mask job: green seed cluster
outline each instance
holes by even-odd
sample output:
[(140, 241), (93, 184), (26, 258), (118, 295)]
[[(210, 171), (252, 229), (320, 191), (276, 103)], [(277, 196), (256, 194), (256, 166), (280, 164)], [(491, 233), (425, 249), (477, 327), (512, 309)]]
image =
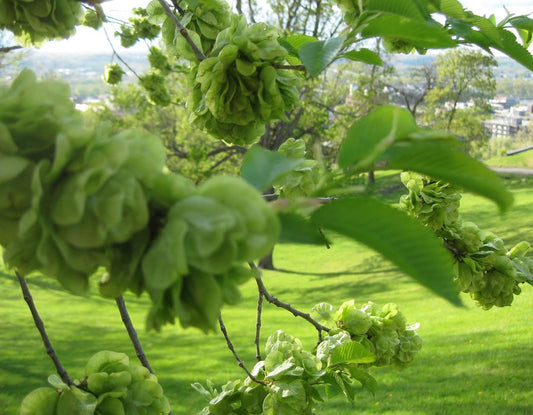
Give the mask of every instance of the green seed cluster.
[(74, 34), (76, 25), (80, 24), (84, 16), (83, 9), (80, 1), (76, 0), (0, 0), (0, 29), (5, 29), (11, 31), (20, 43), (25, 46), (38, 45), (49, 39), (58, 39), (67, 38)]
[[(368, 302), (361, 307), (357, 307), (353, 299), (343, 303), (335, 313), (331, 315), (337, 328), (350, 334), (350, 340), (359, 342), (369, 350), (375, 356), (375, 360), (372, 364), (376, 366), (391, 365), (395, 367), (406, 367), (411, 363), (422, 346), (422, 342), (416, 331), (417, 324), (408, 326), (405, 318), (395, 303), (389, 303), (381, 307), (372, 302)], [(320, 309), (333, 307), (328, 304), (321, 304), (314, 307)]]
[(244, 16), (234, 16), (231, 26), (219, 33), (212, 51), (206, 59), (199, 63), (196, 73), (193, 90), (189, 98), (188, 106), (192, 114), (192, 122), (200, 128), (204, 128), (216, 137), (232, 143), (243, 145), (256, 141), (263, 132), (266, 123), (279, 119), (285, 119), (285, 112), (294, 107), (298, 101), (297, 77), (289, 71), (275, 68), (275, 64), (282, 64), (288, 52), (276, 41), (279, 35), (275, 27), (260, 23), (247, 25)]
[(526, 257), (529, 244), (524, 240), (508, 251), (503, 240), (492, 233), (483, 231), (474, 223), (462, 220), (459, 212), (460, 198), (459, 190), (445, 183), (413, 173), (405, 172), (401, 177), (404, 184), (409, 190), (409, 194), (401, 197), (400, 207), (419, 220), (442, 238), (455, 257), (455, 279), (460, 290), (469, 294), (483, 309), (489, 309), (495, 306), (501, 307), (511, 305), (515, 295), (521, 294), (520, 284), (526, 282), (533, 283), (533, 259)]
[[(455, 264), (456, 270), (456, 281), (461, 291), (468, 293), (482, 308), (487, 310), (495, 306), (499, 307), (508, 306), (513, 302), (514, 296), (522, 293), (519, 283), (530, 280), (533, 269), (533, 259), (523, 257), (530, 245), (525, 242), (520, 243), (508, 252), (502, 240), (491, 233), (480, 233), (481, 244), (477, 250), (470, 251), (460, 260)], [(516, 256), (517, 247), (524, 247), (528, 246)]]
[[(205, 55), (209, 54), (213, 48), (216, 38), (220, 32), (230, 26), (231, 12), (228, 3), (222, 0), (203, 0), (199, 1), (183, 0), (178, 4), (183, 13), (180, 17), (181, 22), (186, 28), (189, 34), (196, 44)], [(158, 19), (163, 20), (162, 29), (162, 38), (168, 50), (178, 56), (194, 61), (196, 57), (190, 46), (181, 34), (172, 20), (167, 18), (160, 4), (155, 0), (148, 5), (147, 9), (151, 15)]]
[(114, 85), (120, 83), (125, 73), (119, 64), (113, 63), (115, 64), (107, 64), (104, 69), (104, 73), (103, 78), (104, 82), (109, 83), (107, 84)]
[(294, 167), (291, 171), (281, 176), (279, 180), (274, 184), (275, 190), (285, 197), (306, 196), (311, 195), (317, 188), (323, 176), (319, 162), (313, 159), (306, 159), (305, 141), (301, 139), (288, 138), (280, 147), (278, 151), (290, 159), (300, 160), (300, 163)]
[(177, 317), (184, 326), (196, 326), (206, 331), (215, 328), (218, 312), (224, 302), (234, 304), (239, 298), (238, 285), (251, 276), (251, 272), (243, 265), (268, 253), (277, 239), (280, 227), (276, 215), (258, 192), (238, 177), (215, 177), (196, 188), (187, 178), (165, 172), (165, 151), (160, 139), (141, 130), (128, 130), (112, 135), (104, 126), (91, 131), (84, 128), (82, 117), (70, 101), (68, 88), (57, 82), (38, 82), (32, 72), (24, 70), (10, 88), (0, 89), (0, 220), (2, 227), (0, 242), (4, 248), (4, 263), (27, 275), (35, 270), (54, 277), (72, 293), (86, 293), (89, 278), (101, 267), (105, 268), (99, 289), (105, 297), (115, 298), (128, 289), (140, 294), (146, 290), (154, 302), (148, 317), (148, 326), (157, 328)]
[(90, 358), (85, 368), (84, 376), (79, 384), (70, 386), (66, 385), (56, 376), (52, 376), (48, 379), (54, 388), (46, 387), (38, 388), (26, 396), (21, 404), (20, 415), (44, 414), (57, 415), (87, 414), (114, 415), (136, 414), (153, 415), (169, 414), (170, 405), (156, 376), (152, 374), (143, 366), (130, 364), (129, 359), (125, 354), (107, 351), (101, 351)]
[(123, 47), (128, 48), (134, 45), (140, 39), (154, 40), (160, 33), (162, 28), (159, 25), (152, 23), (151, 19), (146, 9), (142, 8), (134, 8), (133, 10), (134, 16), (129, 19), (129, 24), (122, 24), (119, 31), (115, 32), (115, 35), (119, 36)]
[(438, 231), (444, 227), (448, 227), (454, 224), (459, 218), (459, 210), (461, 195), (457, 187), (441, 181), (435, 181), (427, 177), (411, 172), (403, 172), (401, 175), (401, 180), (404, 185), (409, 191), (408, 195), (403, 195), (400, 199), (400, 207), (408, 212), (434, 231)]
[(361, 0), (357, 1), (353, 0), (335, 0), (335, 2), (341, 10), (343, 14), (343, 18), (346, 24), (350, 25), (354, 24), (359, 16), (363, 13), (367, 0)]

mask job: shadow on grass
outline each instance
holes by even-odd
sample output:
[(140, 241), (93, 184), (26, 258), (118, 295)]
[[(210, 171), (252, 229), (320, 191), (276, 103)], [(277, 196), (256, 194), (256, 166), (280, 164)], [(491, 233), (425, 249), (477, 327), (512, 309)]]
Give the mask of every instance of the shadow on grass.
[(383, 270), (370, 271), (368, 270), (355, 271), (348, 269), (344, 271), (330, 272), (308, 272), (304, 271), (292, 270), (280, 268), (277, 268), (273, 271), (277, 272), (290, 274), (311, 276), (324, 277), (332, 277), (354, 275), (365, 275), (382, 273), (391, 272), (398, 272), (398, 269), (394, 268)]

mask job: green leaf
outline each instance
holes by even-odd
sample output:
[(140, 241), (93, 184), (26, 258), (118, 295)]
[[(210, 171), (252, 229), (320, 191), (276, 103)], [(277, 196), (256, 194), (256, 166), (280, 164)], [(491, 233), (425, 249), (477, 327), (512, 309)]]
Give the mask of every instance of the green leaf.
[(301, 159), (289, 159), (280, 153), (264, 149), (258, 145), (254, 145), (249, 149), (244, 158), (241, 170), (241, 174), (244, 179), (258, 190), (262, 192), (270, 188), (275, 181), (281, 176), (290, 171), (301, 163)]
[(424, 21), (425, 17), (417, 6), (413, 0), (368, 0), (368, 1), (364, 10), (371, 11), (391, 14), (393, 15), (406, 17), (412, 19)]
[(501, 41), (502, 47), (493, 46), (524, 66), (528, 69), (533, 71), (533, 57), (530, 52), (521, 45), (516, 41), (516, 37), (510, 32), (500, 27)]
[(349, 379), (342, 375), (342, 372), (334, 371), (333, 373), (332, 371), (333, 378), (335, 381), (339, 389), (342, 391), (346, 398), (348, 398), (352, 403), (354, 400), (354, 392), (350, 383)]
[(410, 170), (460, 186), (465, 190), (472, 192), (492, 200), (497, 204), (502, 212), (511, 206), (513, 200), (512, 195), (504, 186), (497, 174), (478, 161), (472, 158), (456, 146), (450, 145), (450, 141), (436, 140), (414, 140), (395, 144), (384, 153), (377, 164), (378, 168), (390, 170)]
[(513, 18), (509, 19), (509, 24), (517, 30), (522, 39), (523, 45), (527, 49), (531, 43), (533, 35), (533, 19), (526, 16), (518, 16)]
[(311, 42), (307, 43), (300, 48), (299, 56), (307, 71), (312, 76), (316, 76), (326, 68), (335, 58), (337, 54), (341, 49), (345, 39), (341, 37), (336, 37), (323, 41)]
[(58, 392), (52, 388), (48, 387), (43, 387), (34, 390), (27, 395), (23, 400), (20, 407), (20, 415), (55, 415), (57, 403), (59, 396)]
[(297, 57), (300, 49), (304, 45), (311, 42), (316, 42), (318, 39), (312, 36), (304, 35), (298, 34), (300, 35), (294, 35), (279, 39), (279, 43), (288, 51), (290, 55)]
[(466, 17), (466, 14), (462, 5), (458, 0), (440, 0), (432, 3), (438, 3), (437, 10), (447, 16), (450, 17), (458, 18), (458, 19)]
[(434, 24), (427, 24), (426, 22), (390, 15), (382, 15), (370, 21), (362, 32), (363, 36), (368, 38), (373, 37), (381, 37), (404, 41), (418, 48), (449, 48), (458, 45), (442, 27)]
[(325, 245), (329, 243), (329, 242), (321, 232), (317, 226), (309, 221), (304, 217), (294, 213), (280, 213), (279, 216), (281, 223), (282, 229), (280, 237), (280, 243), (298, 243), (302, 244)]
[(357, 61), (373, 65), (382, 66), (383, 62), (380, 56), (375, 52), (366, 48), (360, 48), (362, 49), (350, 51), (342, 55), (342, 57), (349, 59), (353, 61)]
[(374, 161), (389, 147), (393, 144), (396, 140), (406, 138), (410, 133), (415, 132), (418, 128), (410, 112), (405, 109), (393, 106), (384, 106), (378, 108), (365, 117), (357, 121), (350, 129), (339, 150), (338, 157), (338, 163), (341, 168), (345, 168), (354, 165), (356, 170), (361, 169), (370, 168)]
[(453, 279), (453, 272), (451, 256), (442, 245), (441, 241), (429, 230), (420, 225), (415, 219), (409, 217), (401, 211), (371, 198), (356, 197), (333, 201), (323, 206), (313, 213), (312, 220), (319, 226), (330, 229), (362, 243), (375, 250), (421, 284), (452, 303), (457, 305), (461, 304)]
[(335, 348), (331, 356), (330, 366), (334, 366), (343, 364), (347, 364), (370, 363), (374, 362), (376, 359), (374, 354), (372, 353), (365, 347), (357, 341), (352, 341)]
[(359, 368), (355, 367), (349, 367), (348, 369), (352, 377), (361, 383), (363, 388), (369, 391), (374, 395), (377, 390), (378, 386), (377, 382), (374, 377), (373, 377), (367, 372)]
[(79, 415), (93, 415), (97, 405), (97, 400), (95, 396), (73, 386), (71, 389), (63, 391), (60, 396), (57, 405), (57, 415), (70, 415), (74, 414)]

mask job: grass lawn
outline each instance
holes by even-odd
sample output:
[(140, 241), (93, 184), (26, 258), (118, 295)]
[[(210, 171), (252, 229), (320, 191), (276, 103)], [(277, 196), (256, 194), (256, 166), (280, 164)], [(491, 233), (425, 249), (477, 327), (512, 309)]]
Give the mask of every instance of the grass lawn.
[[(533, 414), (533, 287), (527, 286), (511, 307), (486, 311), (478, 308), (464, 295), (464, 307), (457, 308), (419, 287), (372, 251), (348, 240), (339, 240), (331, 249), (285, 245), (276, 247), (274, 259), (279, 271), (265, 271), (264, 282), (272, 294), (306, 312), (316, 302), (327, 301), (335, 305), (352, 298), (361, 303), (371, 300), (377, 303), (396, 302), (410, 322), (419, 322), (424, 345), (418, 357), (409, 369), (401, 371), (377, 367), (373, 372), (380, 386), (375, 397), (361, 390), (353, 407), (339, 398), (318, 410), (319, 414), (369, 414), (480, 415)], [(192, 382), (208, 379), (220, 384), (232, 378), (244, 378), (244, 372), (237, 366), (220, 333), (205, 335), (194, 329), (184, 330), (177, 326), (166, 327), (159, 333), (145, 333), (143, 323), (148, 303), (145, 298), (126, 295), (126, 301), (148, 357), (172, 403), (174, 414), (194, 414), (202, 408), (204, 400), (189, 387)], [(134, 360), (135, 356), (113, 302), (92, 294), (86, 297), (76, 297), (63, 292), (54, 281), (40, 276), (30, 276), (28, 280), (37, 305), (58, 355), (73, 378), (81, 375), (85, 361), (96, 351), (105, 349), (125, 352)], [(47, 376), (54, 372), (22, 297), (17, 281), (5, 271), (0, 271), (0, 415), (15, 414), (22, 398), (33, 389), (45, 385)], [(533, 241), (533, 182), (512, 180), (516, 202), (512, 210), (502, 218), (493, 204), (477, 197), (464, 196), (462, 215), (504, 238), (509, 246), (523, 239)], [(243, 287), (243, 300), (238, 306), (224, 308), (223, 317), (235, 348), (249, 367), (253, 367), (256, 296), (255, 283), (251, 281)], [(265, 303), (263, 318), (263, 342), (271, 332), (280, 329), (301, 338), (305, 345), (312, 347), (316, 341), (316, 331), (304, 321)], [(393, 199), (396, 195), (383, 196)]]
[(533, 168), (533, 150), (531, 150), (509, 156), (494, 157), (484, 161), (487, 165), (495, 167), (516, 167)]

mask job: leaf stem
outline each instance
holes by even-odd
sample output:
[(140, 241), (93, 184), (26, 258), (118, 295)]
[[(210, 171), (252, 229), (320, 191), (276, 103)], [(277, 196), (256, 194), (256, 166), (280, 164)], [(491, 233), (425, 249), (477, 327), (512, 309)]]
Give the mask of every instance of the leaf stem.
[(64, 383), (70, 386), (76, 386), (69, 376), (66, 370), (61, 363), (49, 339), (43, 322), (37, 310), (30, 291), (25, 279), (18, 271), (15, 271), (17, 277), (22, 290), (24, 300), (25, 300), (31, 312), (35, 324), (40, 334), (44, 344), (46, 352), (52, 360), (58, 374)]

